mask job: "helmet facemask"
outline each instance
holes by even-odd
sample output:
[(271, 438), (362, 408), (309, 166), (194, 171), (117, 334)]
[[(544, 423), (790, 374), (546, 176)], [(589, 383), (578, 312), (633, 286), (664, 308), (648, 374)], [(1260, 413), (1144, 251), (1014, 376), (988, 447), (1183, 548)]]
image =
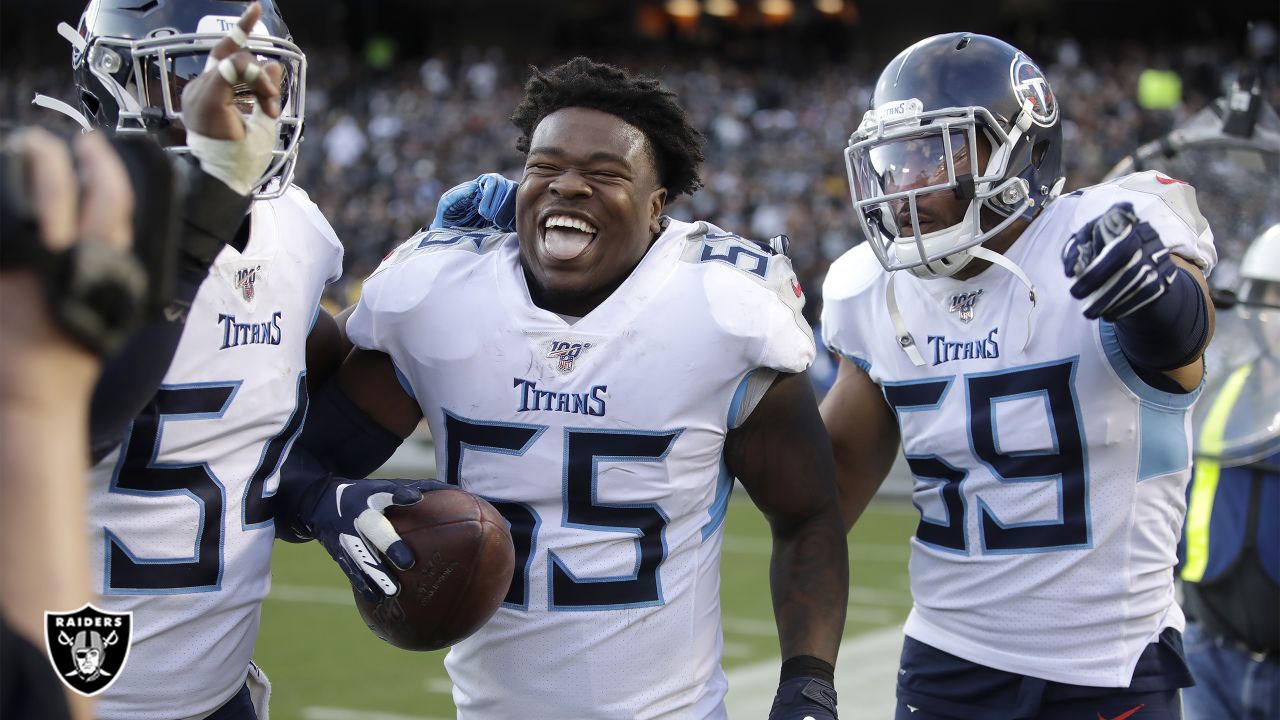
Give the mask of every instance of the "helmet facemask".
[[(886, 271), (906, 270), (925, 278), (954, 275), (973, 259), (968, 250), (995, 237), (1033, 206), (1023, 177), (1007, 177), (1012, 152), (1022, 134), (1016, 125), (1010, 133), (983, 107), (944, 108), (925, 112), (919, 99), (891, 102), (867, 112), (844, 153), (855, 213), (864, 234)], [(969, 202), (961, 220), (947, 227), (924, 232), (918, 210), (918, 199), (938, 192)], [(981, 209), (991, 209), (1001, 220), (989, 229), (981, 226)], [(980, 159), (979, 132), (992, 149), (983, 167), (973, 167)]]
[[(154, 134), (176, 155), (190, 155), (181, 128), (181, 93), (186, 84), (204, 71), (206, 60), (214, 45), (225, 36), (225, 29), (210, 27), (203, 20), (197, 33), (156, 32), (146, 39), (136, 40), (107, 36), (90, 37), (86, 46), (75, 53), (74, 64), (78, 76), (93, 81), (88, 85), (111, 99), (106, 104), (88, 92), (82, 92), (82, 102), (89, 114), (119, 136)], [(305, 56), (291, 41), (267, 35), (261, 25), (250, 37), (244, 49), (253, 54), (258, 63), (278, 62), (284, 70), (280, 100), (279, 135), (270, 164), (254, 190), (256, 200), (280, 197), (292, 181), (303, 128), (306, 64)], [(237, 108), (247, 116), (253, 111), (256, 100), (246, 85), (235, 88)]]

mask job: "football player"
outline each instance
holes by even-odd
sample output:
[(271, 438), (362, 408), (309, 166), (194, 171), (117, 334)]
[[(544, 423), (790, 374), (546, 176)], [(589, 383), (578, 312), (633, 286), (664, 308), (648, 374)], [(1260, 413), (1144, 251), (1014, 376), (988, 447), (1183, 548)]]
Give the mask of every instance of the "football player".
[(1063, 195), (1060, 106), (1046, 77), (1028, 56), (998, 39), (965, 32), (929, 37), (903, 50), (880, 74), (869, 109), (844, 150), (856, 217), (866, 240), (833, 263), (824, 285), (823, 341), (841, 357), (837, 382), (821, 406), (836, 454), (845, 524), (851, 526), (883, 480), (901, 444), (915, 479), (913, 499), (921, 514), (909, 561), (913, 597), (898, 677), (898, 719), (1126, 718), (1179, 718), (1178, 689), (1190, 683), (1181, 649), (1182, 613), (1174, 599), (1173, 570), (1190, 464), (1189, 413), (1203, 378), (1202, 353), (1212, 333), (1213, 314), (1204, 277), (1217, 260), (1211, 233), (1186, 183), (1148, 171)]
[[(783, 662), (773, 719), (835, 718), (832, 676), (846, 608), (847, 561), (827, 440), (804, 372), (814, 357), (814, 342), (801, 313), (803, 295), (786, 255), (703, 222), (684, 223), (662, 215), (668, 200), (697, 190), (702, 140), (672, 93), (653, 80), (581, 57), (545, 72), (535, 71), (513, 116), (527, 160), (514, 207), (514, 230), (425, 230), (394, 251), (371, 276), (344, 329), (357, 348), (316, 401), (302, 439), (286, 463), (278, 520), (304, 539), (317, 535), (311, 519), (333, 511), (317, 497), (379, 466), (424, 416), (430, 426), (443, 479), (489, 499), (508, 519), (517, 551), (516, 573), (501, 609), (478, 633), (454, 646), (445, 660), (460, 718), (725, 718), (718, 570), (725, 512), (735, 476), (771, 522), (774, 544), (771, 583)], [(304, 467), (308, 454), (325, 465)]]
[[(301, 427), (308, 403), (308, 382), (332, 363), (336, 325), (318, 306), (323, 287), (340, 275), (343, 248), (316, 206), (290, 181), (302, 130), (305, 59), (290, 38), (276, 5), (212, 0), (167, 0), (142, 6), (127, 0), (93, 0), (84, 11), (78, 32), (65, 24), (59, 30), (74, 46), (73, 63), (82, 111), (94, 125), (115, 134), (153, 133), (181, 157), (192, 153), (206, 170), (243, 195), (255, 195), (249, 214), (221, 219), (240, 228), (231, 244), (182, 248), (176, 300), (164, 324), (138, 342), (177, 342), (176, 354), (159, 368), (164, 380), (143, 408), (125, 408), (135, 415), (123, 437), (95, 436), (90, 503), (91, 558), (100, 608), (133, 614), (133, 641), (125, 668), (98, 701), (100, 719), (253, 718), (265, 707), (269, 684), (251, 661), (262, 601), (269, 591), (274, 489), (279, 465)], [(241, 110), (230, 117), (271, 160), (247, 179), (240, 176), (246, 158), (226, 154), (226, 145), (188, 130), (183, 123), (183, 89), (213, 76), (211, 67), (230, 84), (226, 101)], [(280, 117), (269, 119), (249, 88), (266, 73), (279, 84), (279, 96), (268, 100)], [(372, 481), (347, 496), (391, 497), (382, 484)], [(95, 408), (115, 405), (115, 388), (105, 386), (95, 394)], [(154, 370), (141, 361), (133, 371), (141, 378)]]

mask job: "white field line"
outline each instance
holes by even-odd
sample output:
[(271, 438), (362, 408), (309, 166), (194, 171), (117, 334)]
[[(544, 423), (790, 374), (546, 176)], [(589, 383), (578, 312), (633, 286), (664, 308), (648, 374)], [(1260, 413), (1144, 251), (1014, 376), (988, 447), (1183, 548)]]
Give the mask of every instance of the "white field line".
[(449, 719), (433, 716), (408, 715), (370, 711), (361, 709), (311, 706), (303, 708), (302, 713), (303, 720), (447, 720)]
[(433, 677), (425, 679), (424, 688), (426, 692), (433, 694), (442, 694), (451, 696), (453, 687), (451, 682), (448, 677)]
[[(876, 588), (850, 587), (848, 609), (856, 611), (863, 622), (891, 622), (894, 616), (890, 610), (910, 605), (911, 599), (909, 593)], [(267, 599), (272, 601), (320, 604), (349, 607), (355, 604), (350, 590), (325, 586), (307, 586), (276, 583)], [(772, 622), (745, 618), (724, 617), (725, 631), (751, 635), (771, 635), (776, 632)], [(768, 631), (761, 630), (767, 625)]]
[[(899, 564), (905, 567), (910, 555), (910, 548), (905, 537), (901, 544), (889, 544), (849, 543), (849, 554), (854, 561)], [(768, 557), (772, 551), (772, 539), (768, 538), (726, 534), (722, 543), (722, 550), (728, 554), (750, 555)]]
[[(894, 716), (897, 663), (902, 641), (901, 627), (890, 627), (855, 637), (845, 639), (840, 648), (835, 685), (843, 714), (865, 718), (888, 718)], [(726, 703), (728, 718), (764, 717), (768, 713), (777, 684), (780, 657), (726, 671), (729, 687)]]

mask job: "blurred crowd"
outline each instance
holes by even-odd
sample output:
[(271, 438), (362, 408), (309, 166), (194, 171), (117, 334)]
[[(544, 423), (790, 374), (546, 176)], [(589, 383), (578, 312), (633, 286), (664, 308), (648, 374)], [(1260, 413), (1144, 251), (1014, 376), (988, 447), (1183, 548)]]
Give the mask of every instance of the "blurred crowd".
[[(517, 133), (507, 118), (519, 99), (529, 68), (494, 49), (463, 49), (449, 56), (392, 64), (379, 71), (348, 52), (306, 47), (310, 61), (306, 102), (306, 135), (296, 180), (320, 206), (347, 247), (345, 277), (329, 298), (338, 308), (355, 299), (361, 281), (390, 249), (431, 220), (439, 194), (452, 185), (490, 170), (518, 179), (524, 162), (514, 148)], [(620, 56), (609, 60), (656, 75), (679, 94), (708, 139), (703, 190), (670, 206), (672, 216), (709, 220), (726, 229), (757, 238), (788, 233), (798, 274), (813, 298), (829, 263), (858, 240), (851, 213), (842, 150), (865, 109), (881, 59), (853, 54), (848, 60), (823, 66), (743, 66), (704, 55), (690, 58)], [(1047, 73), (1063, 108), (1067, 189), (1098, 183), (1112, 166), (1140, 144), (1160, 136), (1223, 93), (1242, 60), (1226, 44), (1157, 49), (1139, 43), (1087, 50), (1071, 39), (1031, 47)], [(37, 90), (74, 100), (65, 66), (30, 72), (7, 72), (0, 83), (0, 114), (52, 124), (59, 120), (27, 104)], [(1160, 88), (1173, 101), (1155, 104), (1140, 97), (1140, 80), (1148, 70), (1177, 78), (1171, 93), (1167, 81)], [(1274, 72), (1266, 84), (1267, 101), (1279, 105)], [(806, 308), (816, 321), (817, 302)]]

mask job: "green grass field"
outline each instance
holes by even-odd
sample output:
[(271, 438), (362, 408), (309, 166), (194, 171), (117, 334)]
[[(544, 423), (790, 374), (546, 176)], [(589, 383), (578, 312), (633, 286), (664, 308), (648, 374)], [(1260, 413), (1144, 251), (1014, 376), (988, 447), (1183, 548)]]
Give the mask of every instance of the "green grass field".
[[(442, 664), (444, 653), (410, 653), (393, 648), (374, 637), (358, 617), (346, 580), (324, 550), (314, 543), (301, 546), (277, 543), (273, 562), (275, 587), (264, 608), (256, 659), (272, 680), (271, 717), (275, 720), (430, 720), (454, 717), (449, 683)], [(778, 652), (767, 581), (770, 540), (766, 523), (741, 491), (732, 499), (726, 523), (722, 573), (722, 606), (725, 634), (725, 666), (733, 682), (733, 671), (776, 660)], [(907, 501), (877, 500), (863, 517), (850, 539), (851, 586), (846, 639), (901, 624), (911, 606), (907, 574), (908, 543), (918, 515)], [(894, 663), (896, 655), (876, 662)]]

